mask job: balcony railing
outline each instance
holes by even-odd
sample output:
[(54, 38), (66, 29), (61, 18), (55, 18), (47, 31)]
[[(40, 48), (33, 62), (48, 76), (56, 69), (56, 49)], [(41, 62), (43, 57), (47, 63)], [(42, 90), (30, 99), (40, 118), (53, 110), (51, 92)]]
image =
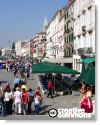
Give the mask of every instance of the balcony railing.
[(77, 49), (78, 54), (91, 53), (93, 52), (93, 48), (91, 47), (84, 47), (86, 48), (81, 48)]

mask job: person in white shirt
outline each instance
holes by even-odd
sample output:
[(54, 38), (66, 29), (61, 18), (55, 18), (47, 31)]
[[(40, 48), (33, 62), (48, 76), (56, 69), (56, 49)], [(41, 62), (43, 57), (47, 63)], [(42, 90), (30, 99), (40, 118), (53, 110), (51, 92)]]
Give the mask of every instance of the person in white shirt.
[(15, 109), (16, 114), (19, 114), (20, 115), (22, 110), (21, 105), (21, 100), (22, 92), (21, 92), (19, 87), (17, 87), (16, 90), (15, 94), (14, 92), (14, 97)]
[(10, 113), (9, 107), (10, 105), (10, 92), (8, 87), (6, 91), (4, 94), (4, 99), (6, 111), (6, 115), (9, 115)]
[(35, 110), (36, 114), (39, 114), (40, 108), (40, 103), (41, 97), (39, 95), (35, 95), (34, 102)]

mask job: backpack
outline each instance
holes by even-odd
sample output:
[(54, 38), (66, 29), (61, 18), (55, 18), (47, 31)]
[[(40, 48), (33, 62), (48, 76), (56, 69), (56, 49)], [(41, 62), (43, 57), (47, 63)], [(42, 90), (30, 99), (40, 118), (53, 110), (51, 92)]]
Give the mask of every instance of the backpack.
[(29, 102), (33, 102), (34, 100), (34, 96), (29, 95)]

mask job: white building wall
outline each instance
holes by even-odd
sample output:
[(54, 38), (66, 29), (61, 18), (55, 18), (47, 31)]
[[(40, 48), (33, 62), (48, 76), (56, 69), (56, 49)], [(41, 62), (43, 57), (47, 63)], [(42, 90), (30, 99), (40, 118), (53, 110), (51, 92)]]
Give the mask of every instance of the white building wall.
[(22, 56), (22, 50), (21, 41), (19, 41), (15, 43), (15, 47), (16, 55), (18, 56)]
[[(95, 53), (95, 4), (94, 0), (76, 0), (74, 3), (74, 38), (75, 36), (74, 43), (74, 49), (76, 52), (76, 54), (73, 55), (73, 61), (74, 61), (80, 57), (76, 56), (77, 53), (77, 49), (82, 48), (86, 48), (84, 47), (88, 48), (92, 47), (93, 49), (93, 53)], [(85, 35), (83, 35), (82, 26), (86, 26), (86, 31)], [(74, 70), (76, 67), (74, 65), (76, 64), (73, 64), (73, 66)], [(83, 12), (82, 14), (83, 10), (85, 10), (85, 11), (84, 15)], [(80, 72), (80, 69), (79, 70)]]
[(62, 58), (64, 55), (63, 47), (64, 45), (64, 16), (59, 22), (60, 16), (59, 11), (52, 20), (49, 25), (47, 29), (47, 44), (46, 53), (46, 57), (51, 58), (56, 58), (54, 57), (58, 58)]

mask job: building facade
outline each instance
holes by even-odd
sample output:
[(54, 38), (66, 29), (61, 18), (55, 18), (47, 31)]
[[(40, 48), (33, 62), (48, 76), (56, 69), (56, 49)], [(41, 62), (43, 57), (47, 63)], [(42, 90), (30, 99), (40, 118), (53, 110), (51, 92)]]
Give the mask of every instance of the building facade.
[(38, 33), (35, 35), (33, 39), (34, 43), (33, 47), (34, 49), (33, 53), (33, 57), (40, 59), (38, 60), (41, 61), (41, 59), (44, 57), (45, 51), (46, 46), (45, 48), (46, 40), (46, 32), (41, 32), (39, 33)]
[(74, 5), (74, 17), (73, 15), (74, 19), (74, 46), (73, 63), (73, 69), (80, 71), (81, 71), (81, 67), (80, 63), (79, 63), (81, 59), (85, 56), (95, 56), (95, 5), (94, 0), (75, 0)]
[(23, 56), (23, 47), (26, 43), (28, 41), (17, 41), (15, 44), (15, 48), (16, 56)]
[(59, 59), (59, 64), (60, 62), (59, 58), (60, 59), (64, 59), (64, 8), (63, 8), (59, 10), (58, 10), (50, 22), (47, 28), (47, 35), (46, 50), (46, 58), (49, 60), (47, 61), (51, 60), (51, 61), (55, 59), (55, 61), (53, 61), (57, 63)]
[(24, 45), (22, 49), (22, 55), (26, 57), (33, 57), (33, 40), (32, 39), (28, 41), (24, 44)]
[(74, 45), (73, 47), (74, 43), (73, 38), (74, 31), (73, 33), (74, 27), (73, 19), (74, 9), (74, 1), (76, 0), (69, 0), (68, 3), (68, 4), (65, 11), (65, 26), (64, 37), (65, 41), (64, 50), (64, 57), (68, 59), (70, 61), (66, 62), (66, 64), (67, 66), (72, 68), (73, 58), (73, 49)]

